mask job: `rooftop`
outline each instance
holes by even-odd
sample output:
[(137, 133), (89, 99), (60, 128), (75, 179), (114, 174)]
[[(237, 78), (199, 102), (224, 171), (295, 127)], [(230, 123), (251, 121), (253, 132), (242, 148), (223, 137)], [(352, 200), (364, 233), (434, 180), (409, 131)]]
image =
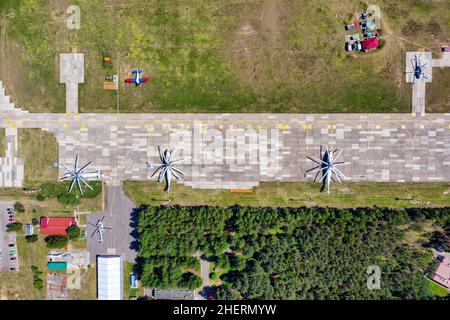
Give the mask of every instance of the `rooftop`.
[(445, 287), (449, 289), (450, 289), (450, 258), (444, 257), (441, 261), (441, 262), (436, 270), (432, 279), (436, 282)]
[(44, 235), (63, 235), (63, 236), (67, 235), (66, 229), (72, 225), (76, 224), (76, 217), (41, 217), (40, 222), (41, 233)]

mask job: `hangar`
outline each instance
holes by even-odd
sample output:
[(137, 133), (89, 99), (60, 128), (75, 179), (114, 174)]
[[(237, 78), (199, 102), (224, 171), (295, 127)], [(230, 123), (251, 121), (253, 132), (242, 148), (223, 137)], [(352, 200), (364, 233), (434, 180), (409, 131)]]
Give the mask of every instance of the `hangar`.
[(97, 258), (97, 300), (123, 300), (123, 269), (122, 256), (118, 255), (98, 255)]

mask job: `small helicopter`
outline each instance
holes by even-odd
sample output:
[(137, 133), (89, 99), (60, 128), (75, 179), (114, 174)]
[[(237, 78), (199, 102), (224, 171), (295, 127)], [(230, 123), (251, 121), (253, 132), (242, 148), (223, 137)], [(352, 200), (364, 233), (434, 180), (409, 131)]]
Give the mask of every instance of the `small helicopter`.
[(421, 64), (420, 55), (419, 56), (415, 55), (413, 59), (411, 59), (411, 63), (413, 68), (413, 71), (405, 72), (408, 74), (414, 74), (413, 82), (414, 82), (417, 80), (415, 79), (420, 80), (421, 78), (428, 79), (425, 75), (422, 69), (423, 67), (427, 65), (427, 63)]
[(104, 231), (107, 230), (112, 230), (112, 228), (105, 227), (103, 223), (105, 216), (104, 216), (99, 220), (98, 220), (96, 224), (91, 224), (93, 223), (88, 222), (91, 226), (96, 227), (91, 235), (91, 239), (97, 232), (99, 235), (99, 242), (102, 243), (103, 243), (104, 239)]

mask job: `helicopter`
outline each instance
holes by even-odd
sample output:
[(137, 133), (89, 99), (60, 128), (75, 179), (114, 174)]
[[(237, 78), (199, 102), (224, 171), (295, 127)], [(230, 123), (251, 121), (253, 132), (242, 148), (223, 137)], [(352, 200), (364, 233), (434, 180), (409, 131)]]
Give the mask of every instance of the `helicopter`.
[(96, 224), (93, 224), (89, 222), (87, 222), (95, 228), (91, 236), (91, 239), (97, 232), (99, 235), (99, 242), (102, 243), (103, 243), (104, 239), (104, 231), (107, 230), (111, 230), (111, 228), (105, 227), (103, 223), (103, 219), (106, 217), (104, 215), (102, 218), (98, 220)]
[(415, 55), (413, 59), (411, 59), (411, 63), (413, 68), (413, 71), (405, 72), (408, 74), (414, 74), (413, 82), (414, 82), (417, 80), (415, 79), (420, 80), (421, 78), (428, 79), (424, 73), (422, 68), (427, 65), (427, 63), (421, 64), (420, 55), (419, 56)]

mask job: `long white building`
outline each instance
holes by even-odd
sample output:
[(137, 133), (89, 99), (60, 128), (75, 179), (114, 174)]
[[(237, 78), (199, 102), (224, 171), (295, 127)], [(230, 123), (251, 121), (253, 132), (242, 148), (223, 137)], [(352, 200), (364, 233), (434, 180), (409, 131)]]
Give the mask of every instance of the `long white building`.
[(123, 263), (121, 255), (98, 255), (97, 258), (97, 300), (123, 300)]

